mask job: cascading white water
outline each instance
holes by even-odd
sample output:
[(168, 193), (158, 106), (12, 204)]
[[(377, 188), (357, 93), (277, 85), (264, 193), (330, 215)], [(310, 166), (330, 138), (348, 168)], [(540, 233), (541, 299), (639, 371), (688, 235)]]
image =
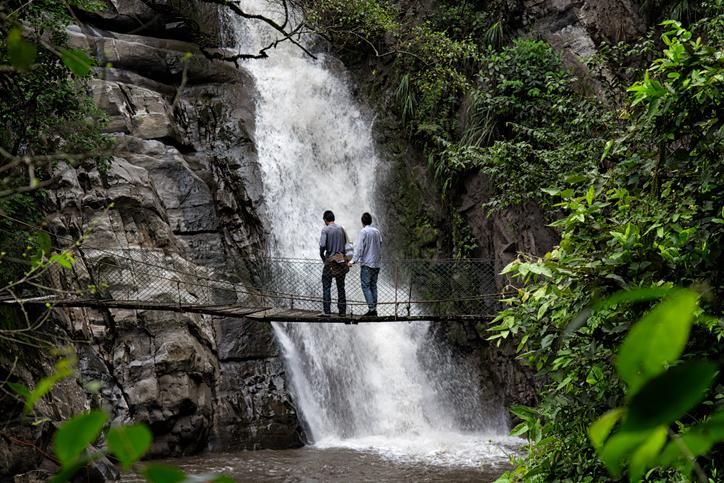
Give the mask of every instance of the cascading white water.
[[(285, 355), (296, 401), (314, 445), (375, 449), (391, 456), (437, 460), (455, 464), (479, 464), (481, 458), (496, 454), (496, 447), (484, 442), (505, 430), (505, 417), (500, 409), (481, 408), (478, 377), (470, 367), (455, 368), (446, 352), (435, 345), (425, 323), (411, 324), (372, 324), (353, 326), (338, 324), (275, 324), (274, 329)], [(267, 221), (271, 235), (271, 256), (317, 258), (322, 211), (330, 208), (353, 239), (357, 234), (360, 214), (365, 211), (375, 212), (375, 189), (384, 167), (376, 152), (369, 122), (361, 111), (334, 61), (320, 53), (315, 61), (287, 42), (270, 51), (269, 59), (248, 61), (245, 65), (254, 78), (258, 92), (256, 107), (256, 142), (264, 190), (265, 207), (262, 216)], [(239, 51), (255, 52), (279, 35), (263, 23), (233, 18)], [(276, 17), (280, 14), (264, 0), (242, 1), (245, 11)], [(347, 278), (347, 284), (359, 283), (355, 270)]]

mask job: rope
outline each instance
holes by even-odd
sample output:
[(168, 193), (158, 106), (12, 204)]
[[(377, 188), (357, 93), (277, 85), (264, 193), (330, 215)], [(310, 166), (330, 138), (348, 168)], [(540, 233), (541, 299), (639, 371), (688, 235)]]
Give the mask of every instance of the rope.
[[(74, 270), (76, 290), (61, 290), (52, 288), (60, 284), (67, 286), (69, 280), (65, 271), (49, 274), (52, 281), (43, 285), (36, 283), (28, 291), (63, 292), (68, 298), (82, 296), (89, 292), (81, 284), (86, 272), (97, 285), (96, 301), (100, 295), (118, 301), (145, 303), (174, 303), (179, 307), (208, 308), (234, 305), (240, 308), (261, 301), (273, 302), (277, 306), (305, 310), (319, 309), (324, 300), (321, 294), (321, 260), (315, 259), (261, 257), (242, 257), (252, 282), (246, 284), (232, 281), (237, 275), (194, 265), (177, 254), (169, 254), (158, 248), (147, 249), (131, 247), (105, 248), (76, 243), (72, 238), (55, 234), (45, 229), (1, 213), (3, 218), (76, 245), (66, 248), (82, 255), (84, 270)], [(478, 315), (490, 312), (499, 299), (511, 294), (495, 290), (495, 274), (491, 260), (478, 259), (444, 259), (426, 260), (414, 259), (384, 260), (378, 283), (379, 310), (387, 315), (396, 314), (401, 305), (410, 316), (425, 315), (432, 312), (447, 316)], [(345, 305), (351, 307), (365, 306), (359, 286), (348, 286), (346, 292), (352, 295)], [(0, 228), (2, 232), (13, 233), (6, 229)]]

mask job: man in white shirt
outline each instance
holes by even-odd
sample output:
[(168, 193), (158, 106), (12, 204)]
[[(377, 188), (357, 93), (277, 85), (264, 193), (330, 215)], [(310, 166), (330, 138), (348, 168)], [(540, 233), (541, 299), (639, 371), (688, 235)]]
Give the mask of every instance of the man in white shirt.
[(354, 252), (353, 257), (349, 264), (351, 266), (357, 262), (361, 262), (361, 269), (360, 273), (361, 285), (368, 307), (368, 312), (363, 316), (372, 317), (377, 317), (377, 311), (376, 309), (378, 297), (377, 288), (377, 283), (380, 267), (382, 237), (378, 229), (371, 226), (372, 222), (372, 218), (370, 214), (366, 212), (362, 215), (361, 220), (363, 227), (358, 236), (357, 242), (354, 248)]

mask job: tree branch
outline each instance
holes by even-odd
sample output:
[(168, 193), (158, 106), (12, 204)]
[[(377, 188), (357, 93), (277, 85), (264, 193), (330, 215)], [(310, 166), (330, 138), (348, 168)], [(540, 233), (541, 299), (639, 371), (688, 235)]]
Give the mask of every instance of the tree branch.
[(260, 14), (250, 13), (242, 9), (238, 2), (231, 0), (200, 0), (205, 3), (220, 5), (229, 9), (236, 15), (245, 19), (262, 21), (281, 34), (282, 38), (276, 40), (260, 50), (258, 54), (245, 54), (227, 55), (220, 53), (211, 53), (202, 49), (202, 51), (207, 58), (234, 62), (238, 67), (238, 61), (245, 59), (260, 59), (268, 57), (267, 50), (274, 48), (281, 43), (285, 41), (289, 41), (314, 60), (318, 58), (299, 42), (292, 37), (299, 34), (304, 24), (303, 22), (298, 25), (288, 32), (287, 28), (290, 23), (289, 7), (286, 0), (281, 0), (284, 10), (284, 21), (280, 23), (264, 15)]

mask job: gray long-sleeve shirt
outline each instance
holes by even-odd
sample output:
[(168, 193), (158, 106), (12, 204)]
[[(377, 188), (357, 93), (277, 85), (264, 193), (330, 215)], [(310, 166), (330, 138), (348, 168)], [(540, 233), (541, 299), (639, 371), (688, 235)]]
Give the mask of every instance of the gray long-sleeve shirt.
[(334, 223), (332, 223), (322, 228), (320, 239), (320, 254), (323, 259), (330, 257), (338, 253), (344, 253), (346, 237), (343, 227)]
[(354, 249), (354, 254), (352, 260), (353, 264), (361, 261), (361, 265), (373, 268), (379, 268), (381, 256), (382, 236), (378, 229), (368, 225), (363, 228), (359, 233), (357, 243)]

